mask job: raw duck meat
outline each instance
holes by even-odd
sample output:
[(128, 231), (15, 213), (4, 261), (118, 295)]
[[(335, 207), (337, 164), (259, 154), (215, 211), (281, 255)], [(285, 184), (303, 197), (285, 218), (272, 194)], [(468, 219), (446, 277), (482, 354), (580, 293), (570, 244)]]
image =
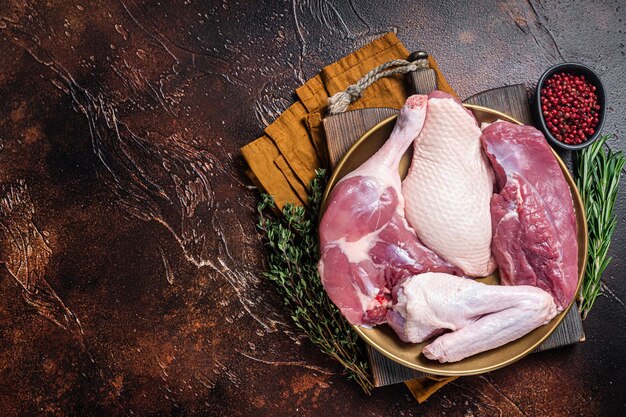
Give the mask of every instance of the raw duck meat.
[(559, 311), (567, 307), (575, 295), (578, 279), (578, 265), (577, 225), (571, 193), (560, 166), (541, 132), (530, 126), (520, 126), (505, 122), (496, 122), (485, 128), (481, 139), (486, 153), (492, 164), (496, 177), (496, 191), (491, 200), (491, 210), (493, 230), (492, 250), (498, 263), (501, 281), (505, 285), (530, 285), (539, 287), (552, 295)]
[(394, 307), (393, 314), (394, 319), (388, 321), (404, 342), (420, 343), (431, 338), (440, 336), (423, 348), (422, 353), (429, 359), (441, 362), (455, 362), (478, 353), (501, 346), (522, 336), (534, 329), (549, 322), (556, 314), (556, 306), (550, 294), (534, 286), (508, 286), (488, 285), (469, 279), (442, 273), (426, 273), (411, 277), (405, 280), (397, 291), (397, 303)]
[(398, 170), (400, 159), (421, 130), (426, 116), (427, 96), (415, 95), (408, 98), (400, 113), (391, 136), (375, 155), (358, 168), (339, 181), (329, 196), (327, 208), (319, 226), (321, 258), (318, 266), (322, 282), (330, 298), (351, 324), (372, 325), (384, 323), (386, 315), (392, 303), (392, 290), (407, 277), (421, 272), (436, 271), (456, 273), (461, 272), (418, 241), (413, 229), (407, 223), (404, 216), (404, 199), (401, 193), (401, 182)]
[(473, 115), (453, 96), (439, 91), (429, 93), (427, 116), (422, 131), (415, 141), (413, 160), (408, 173), (402, 184), (402, 190), (406, 203), (406, 218), (424, 244), (443, 258), (461, 269), (467, 276), (487, 276), (495, 270), (495, 264), (491, 254), (491, 243), (492, 231), (489, 204), (493, 191), (493, 173), (481, 149), (480, 137), (481, 132)]

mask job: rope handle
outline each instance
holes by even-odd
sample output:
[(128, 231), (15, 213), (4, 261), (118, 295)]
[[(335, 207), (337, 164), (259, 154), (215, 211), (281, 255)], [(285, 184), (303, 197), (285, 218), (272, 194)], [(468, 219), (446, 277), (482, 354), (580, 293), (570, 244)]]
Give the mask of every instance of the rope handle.
[[(356, 83), (349, 86), (346, 90), (336, 93), (328, 99), (328, 111), (329, 115), (334, 115), (346, 111), (349, 105), (354, 101), (361, 97), (362, 92), (368, 87), (378, 80), (382, 78), (397, 74), (405, 74), (413, 71), (431, 68), (427, 59), (427, 54), (423, 52), (417, 52), (410, 55), (408, 60), (402, 59), (398, 59), (387, 62), (373, 69), (366, 74)], [(413, 57), (418, 58), (412, 60)]]

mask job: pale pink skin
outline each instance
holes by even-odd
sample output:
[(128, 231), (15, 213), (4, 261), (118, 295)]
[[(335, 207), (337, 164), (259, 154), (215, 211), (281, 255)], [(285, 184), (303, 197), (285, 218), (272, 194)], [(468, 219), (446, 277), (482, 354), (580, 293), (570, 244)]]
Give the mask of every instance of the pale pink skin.
[(426, 116), (427, 96), (416, 95), (408, 98), (400, 113), (391, 136), (380, 150), (361, 166), (342, 179), (334, 188), (329, 197), (327, 208), (319, 226), (321, 254), (319, 269), (322, 282), (331, 299), (351, 324), (374, 325), (386, 322), (386, 313), (392, 304), (392, 290), (407, 277), (421, 272), (432, 271), (459, 273), (458, 269), (443, 260), (420, 242), (404, 218), (404, 199), (400, 191), (401, 181), (398, 172), (399, 161), (421, 130)]
[(440, 334), (440, 336), (423, 348), (422, 353), (429, 359), (441, 362), (455, 362), (465, 358), (506, 344), (549, 322), (558, 312), (550, 294), (534, 286), (508, 286), (486, 285), (473, 280), (442, 273), (427, 273), (411, 277), (405, 280), (398, 291), (398, 301), (394, 308), (395, 318), (389, 322), (403, 340), (407, 342), (420, 343)]
[(520, 126), (505, 122), (496, 122), (485, 128), (481, 139), (486, 153), (491, 161), (496, 175), (496, 192), (491, 199), (491, 210), (493, 229), (492, 250), (499, 265), (501, 282), (505, 285), (532, 285), (543, 289), (552, 295), (559, 310), (566, 308), (575, 296), (578, 280), (578, 251), (576, 218), (569, 186), (557, 161), (541, 132), (530, 126)]
[(428, 111), (422, 131), (414, 142), (413, 160), (408, 173), (402, 184), (402, 191), (406, 201), (406, 218), (424, 244), (446, 260), (461, 269), (466, 275), (480, 277), (490, 275), (496, 268), (491, 252), (492, 227), (489, 203), (493, 192), (493, 173), (481, 148), (480, 138), (481, 132), (472, 113), (466, 110), (457, 99), (448, 94), (439, 91), (429, 94)]

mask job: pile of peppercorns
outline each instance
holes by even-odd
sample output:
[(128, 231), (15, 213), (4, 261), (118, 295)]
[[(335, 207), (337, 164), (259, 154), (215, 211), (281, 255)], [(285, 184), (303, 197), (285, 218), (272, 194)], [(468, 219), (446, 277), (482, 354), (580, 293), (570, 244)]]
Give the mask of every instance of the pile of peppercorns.
[(580, 144), (593, 135), (599, 122), (600, 107), (595, 86), (587, 81), (584, 75), (563, 72), (554, 74), (545, 82), (541, 92), (541, 107), (546, 125), (552, 135), (560, 141), (569, 144)]

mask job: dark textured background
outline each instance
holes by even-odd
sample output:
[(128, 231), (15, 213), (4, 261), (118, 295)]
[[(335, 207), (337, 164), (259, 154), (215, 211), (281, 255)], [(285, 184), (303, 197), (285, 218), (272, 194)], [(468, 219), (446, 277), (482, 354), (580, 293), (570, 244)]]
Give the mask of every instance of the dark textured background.
[(626, 280), (626, 183), (617, 206), (621, 219), (612, 249), (615, 259), (604, 275), (604, 293), (586, 323), (587, 343), (534, 355), (497, 372), (455, 381), (419, 407), (402, 385), (380, 388), (367, 398), (294, 329), (271, 286), (262, 280), (263, 251), (254, 228), (256, 191), (245, 178), (238, 148), (255, 137), (293, 100), (292, 91), (324, 66), (393, 29), (410, 49), (426, 49), (436, 56), (446, 76), (462, 97), (493, 87), (522, 82), (532, 84), (550, 64), (579, 60), (597, 69), (607, 86), (609, 102), (605, 131), (616, 135), (610, 146), (625, 149), (626, 5), (621, 1), (586, 2), (546, 1), (451, 2), (307, 1), (282, 2), (188, 1), (58, 1), (0, 0), (0, 235), (0, 415), (292, 415), (617, 416), (626, 412)]

